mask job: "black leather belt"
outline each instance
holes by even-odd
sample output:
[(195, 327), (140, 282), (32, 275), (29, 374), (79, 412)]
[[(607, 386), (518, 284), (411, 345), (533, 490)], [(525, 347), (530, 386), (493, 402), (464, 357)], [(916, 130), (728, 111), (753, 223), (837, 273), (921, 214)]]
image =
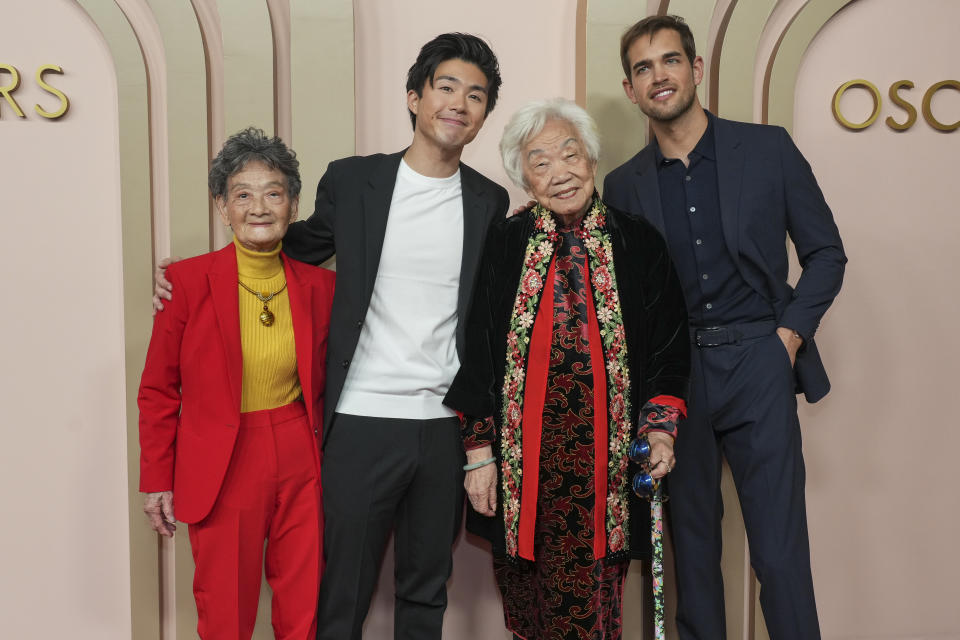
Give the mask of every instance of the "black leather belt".
[(776, 322), (771, 320), (722, 326), (706, 327), (690, 327), (691, 340), (694, 345), (701, 348), (713, 347), (731, 344), (739, 344), (741, 340), (771, 335), (776, 330)]

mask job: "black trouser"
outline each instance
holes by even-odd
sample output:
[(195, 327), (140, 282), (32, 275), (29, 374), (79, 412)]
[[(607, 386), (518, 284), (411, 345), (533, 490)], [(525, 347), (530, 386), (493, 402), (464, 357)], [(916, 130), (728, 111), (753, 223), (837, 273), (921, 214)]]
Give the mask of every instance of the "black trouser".
[(446, 583), (452, 571), (452, 544), (461, 524), (463, 498), (463, 454), (457, 419), (409, 420), (336, 414), (326, 441), (322, 464), (325, 569), (320, 588), (317, 638), (333, 640), (360, 639), (388, 537), (394, 530), (396, 567), (395, 638), (407, 640), (440, 639), (446, 602)]
[(751, 561), (761, 586), (760, 601), (771, 640), (817, 640), (820, 636), (810, 566), (804, 490), (805, 478), (793, 375), (786, 350), (778, 336), (774, 333), (709, 347), (693, 346), (689, 416), (680, 427), (676, 447), (677, 468), (670, 474), (668, 506), (674, 540), (678, 587), (677, 629), (682, 640), (721, 640), (726, 638), (722, 577), (720, 568), (722, 500), (720, 491), (721, 453), (727, 458), (736, 484), (749, 543)]

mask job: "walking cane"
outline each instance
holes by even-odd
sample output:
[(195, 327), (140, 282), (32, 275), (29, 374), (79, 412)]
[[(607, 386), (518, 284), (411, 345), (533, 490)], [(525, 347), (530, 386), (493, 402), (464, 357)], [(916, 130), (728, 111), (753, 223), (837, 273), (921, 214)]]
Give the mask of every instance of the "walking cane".
[(652, 557), (651, 565), (654, 609), (654, 640), (664, 640), (663, 555), (663, 525), (662, 506), (667, 498), (664, 494), (661, 482), (650, 477), (650, 444), (645, 436), (631, 441), (628, 451), (628, 457), (633, 461), (643, 466), (643, 471), (634, 476), (632, 484), (633, 490), (639, 497), (649, 500), (651, 505), (651, 535)]

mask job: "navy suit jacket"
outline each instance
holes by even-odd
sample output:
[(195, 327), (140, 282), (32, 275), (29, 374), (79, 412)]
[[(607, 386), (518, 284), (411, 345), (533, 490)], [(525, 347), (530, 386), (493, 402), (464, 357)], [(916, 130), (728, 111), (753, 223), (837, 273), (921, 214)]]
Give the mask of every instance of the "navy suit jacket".
[[(795, 368), (798, 392), (803, 392), (809, 402), (816, 402), (828, 393), (830, 385), (814, 340), (821, 318), (840, 290), (846, 261), (839, 232), (810, 167), (783, 127), (744, 123), (714, 118), (714, 129), (720, 209), (724, 240), (734, 262), (746, 282), (768, 301), (774, 309), (778, 324), (796, 330), (805, 340), (797, 357)], [(645, 218), (664, 234), (664, 214), (661, 205), (654, 146), (648, 145), (631, 159), (610, 173), (605, 179), (603, 198), (611, 206)], [(788, 262), (786, 239), (788, 235), (795, 246), (802, 272), (795, 288), (788, 285)]]
[[(318, 265), (337, 254), (337, 282), (330, 324), (325, 398), (324, 443), (332, 420), (360, 334), (374, 288), (397, 174), (404, 152), (387, 155), (356, 156), (332, 161), (318, 185), (314, 212), (308, 219), (291, 225), (283, 241), (283, 252), (303, 262)], [(461, 162), (460, 169), (463, 205), (463, 250), (458, 294), (456, 342), (459, 356), (463, 360), (467, 311), (472, 294), (487, 227), (495, 216), (505, 216), (510, 202), (506, 190)]]

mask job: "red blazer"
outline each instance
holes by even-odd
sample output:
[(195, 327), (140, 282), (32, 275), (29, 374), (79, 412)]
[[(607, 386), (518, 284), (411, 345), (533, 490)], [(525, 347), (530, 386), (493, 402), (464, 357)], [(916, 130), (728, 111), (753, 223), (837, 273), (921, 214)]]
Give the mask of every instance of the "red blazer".
[[(220, 250), (170, 265), (166, 276), (174, 284), (173, 297), (156, 316), (138, 396), (141, 455), (140, 491), (146, 492), (173, 490), (176, 519), (194, 524), (208, 515), (220, 490), (236, 441), (240, 415), (242, 365), (236, 249), (232, 244)], [(322, 419), (327, 339), (335, 273), (282, 256), (294, 330), (298, 371), (309, 420), (316, 433)], [(319, 469), (319, 451), (314, 440), (314, 449)]]

